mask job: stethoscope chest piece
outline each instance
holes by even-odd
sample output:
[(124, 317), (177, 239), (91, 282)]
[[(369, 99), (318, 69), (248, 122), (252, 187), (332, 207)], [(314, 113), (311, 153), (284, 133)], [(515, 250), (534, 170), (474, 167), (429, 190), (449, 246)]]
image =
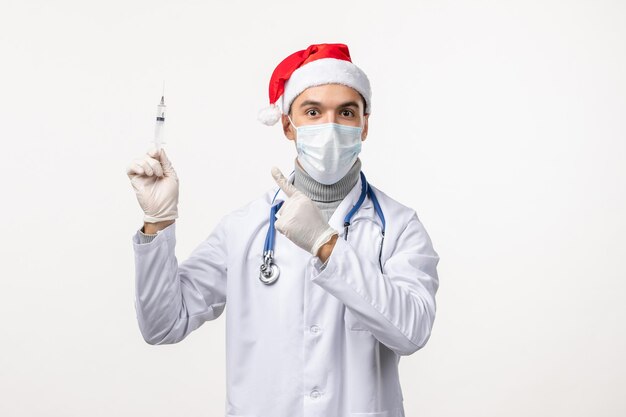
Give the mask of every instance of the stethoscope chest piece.
[(278, 266), (272, 262), (272, 251), (269, 251), (264, 254), (264, 261), (262, 265), (261, 263), (259, 278), (264, 284), (269, 285), (274, 283), (278, 279), (280, 271)]

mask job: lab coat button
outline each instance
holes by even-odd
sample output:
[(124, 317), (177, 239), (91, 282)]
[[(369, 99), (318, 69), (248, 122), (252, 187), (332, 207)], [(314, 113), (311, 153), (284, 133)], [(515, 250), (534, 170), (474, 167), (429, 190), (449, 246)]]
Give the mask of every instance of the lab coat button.
[(320, 331), (320, 327), (316, 325), (312, 325), (310, 328), (310, 331), (313, 333), (318, 333)]
[(315, 399), (319, 398), (321, 394), (320, 393), (318, 390), (312, 390), (310, 394), (311, 398)]

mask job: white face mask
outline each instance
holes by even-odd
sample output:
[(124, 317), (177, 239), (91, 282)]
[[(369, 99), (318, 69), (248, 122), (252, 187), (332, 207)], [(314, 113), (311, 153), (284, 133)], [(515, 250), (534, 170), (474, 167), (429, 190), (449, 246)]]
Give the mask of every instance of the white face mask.
[(288, 116), (290, 122), (297, 132), (296, 139), (296, 144), (298, 155), (298, 160), (308, 174), (317, 181), (323, 184), (329, 185), (337, 182), (346, 175), (355, 162), (361, 150), (361, 136), (363, 128), (343, 125), (335, 123), (315, 124), (296, 127)]

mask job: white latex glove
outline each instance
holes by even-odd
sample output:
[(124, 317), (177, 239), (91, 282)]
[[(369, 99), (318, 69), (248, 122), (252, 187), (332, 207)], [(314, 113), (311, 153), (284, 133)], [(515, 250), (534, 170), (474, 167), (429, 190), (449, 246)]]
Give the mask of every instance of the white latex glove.
[(320, 248), (331, 239), (334, 234), (339, 234), (336, 230), (329, 225), (319, 207), (309, 198), (292, 184), (288, 180), (277, 167), (273, 167), (271, 172), (276, 182), (289, 198), (284, 202), (276, 214), (276, 218), (275, 225), (276, 229), (298, 246), (312, 254), (317, 256)]
[(136, 159), (127, 166), (127, 174), (135, 191), (137, 199), (145, 214), (143, 222), (152, 223), (179, 218), (177, 208), (179, 192), (179, 180), (163, 148), (158, 151), (153, 146), (143, 158)]

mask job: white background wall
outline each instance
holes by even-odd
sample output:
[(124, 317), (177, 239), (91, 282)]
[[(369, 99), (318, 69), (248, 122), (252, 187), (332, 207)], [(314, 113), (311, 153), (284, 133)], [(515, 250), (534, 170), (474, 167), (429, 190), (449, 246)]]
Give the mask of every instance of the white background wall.
[(626, 414), (625, 238), (626, 188), (626, 5), (619, 1), (514, 1), (310, 2), (106, 1), (3, 1), (0, 14), (1, 225), (0, 321), (0, 416), (216, 416), (224, 414), (224, 318), (207, 323), (179, 344), (150, 347), (140, 336), (134, 310), (134, 262), (131, 236), (142, 224), (142, 215), (124, 168), (147, 149), (153, 133), (156, 104), (166, 79), (168, 153), (181, 180), (177, 256), (182, 261), (209, 233), (220, 217), (275, 186), (269, 170), (275, 164), (287, 175), (293, 168), (295, 150), (277, 126), (267, 127), (256, 121), (257, 110), (268, 103), (267, 86), (272, 70), (284, 57), (313, 43), (348, 43), (354, 62), (368, 74), (374, 90), (370, 132), (360, 157), (369, 180), (399, 201), (416, 209), (441, 257), (437, 320), (427, 347), (400, 362), (407, 416), (622, 416)]

